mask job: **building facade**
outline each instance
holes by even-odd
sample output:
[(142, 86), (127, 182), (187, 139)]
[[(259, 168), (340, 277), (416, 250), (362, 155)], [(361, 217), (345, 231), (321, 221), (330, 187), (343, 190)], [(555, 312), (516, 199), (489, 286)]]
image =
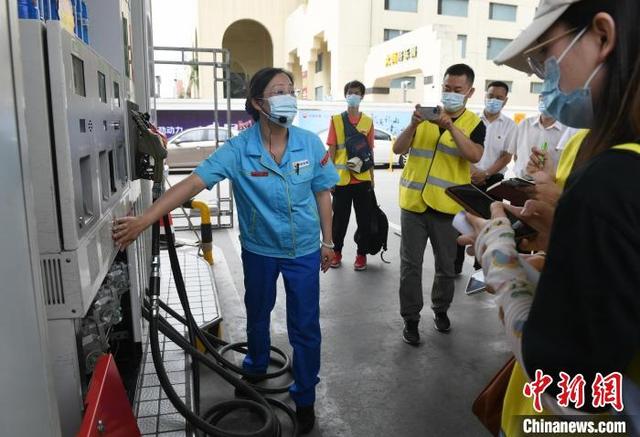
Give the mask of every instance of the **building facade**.
[[(199, 41), (202, 46), (230, 48), (232, 61), (232, 97), (244, 97), (243, 83), (262, 66), (282, 66), (292, 71), (302, 99), (322, 101), (343, 100), (343, 86), (348, 80), (359, 79), (368, 87), (366, 101), (381, 103), (401, 102), (435, 104), (439, 101), (441, 80), (447, 66), (460, 62), (468, 63), (476, 72), (476, 92), (470, 103), (475, 106), (482, 105), (486, 84), (493, 80), (502, 80), (511, 85), (510, 105), (512, 109), (536, 107), (541, 84), (539, 80), (506, 67), (497, 67), (492, 60), (533, 18), (538, 0), (282, 0), (271, 2), (259, 0), (199, 0)], [(211, 88), (205, 82), (201, 86), (201, 97), (211, 96)]]

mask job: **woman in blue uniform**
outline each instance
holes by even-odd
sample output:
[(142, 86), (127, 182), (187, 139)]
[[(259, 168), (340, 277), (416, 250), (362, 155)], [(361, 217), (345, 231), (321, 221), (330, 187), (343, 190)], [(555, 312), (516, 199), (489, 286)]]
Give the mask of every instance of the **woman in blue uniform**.
[(291, 125), (298, 109), (291, 74), (279, 68), (265, 68), (256, 73), (251, 82), (245, 109), (257, 123), (227, 142), (198, 166), (192, 174), (169, 190), (139, 217), (120, 218), (114, 227), (114, 240), (122, 247), (126, 247), (145, 229), (166, 214), (206, 188), (210, 189), (224, 178), (232, 180), (239, 218), (247, 318), (248, 353), (242, 366), (251, 373), (261, 374), (266, 372), (269, 361), (270, 338), (269, 334), (270, 314), (276, 301), (276, 280), (282, 273), (287, 297), (287, 323), (289, 339), (293, 349), (293, 373), (295, 382), (289, 391), (297, 407), (297, 414), (301, 431), (309, 432), (314, 426), (315, 386), (319, 381), (321, 335), (319, 321), (319, 269), (326, 272), (333, 257), (333, 244), (331, 240), (332, 212), (330, 190), (338, 180), (338, 175), (321, 141), (315, 134)]

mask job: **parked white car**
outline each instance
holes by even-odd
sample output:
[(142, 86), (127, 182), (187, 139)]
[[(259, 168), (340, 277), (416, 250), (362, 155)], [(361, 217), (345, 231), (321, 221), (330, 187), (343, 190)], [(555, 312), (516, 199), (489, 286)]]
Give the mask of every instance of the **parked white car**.
[[(376, 166), (388, 166), (389, 163), (403, 167), (405, 161), (405, 157), (401, 155), (397, 155), (393, 154), (392, 148), (396, 138), (389, 132), (380, 128), (375, 128), (374, 147), (374, 162)], [(326, 129), (317, 133), (325, 146), (327, 139), (329, 130)]]
[[(215, 126), (204, 126), (185, 130), (174, 136), (167, 143), (167, 154), (166, 162), (171, 170), (186, 169), (193, 169), (202, 161), (208, 157), (216, 149), (215, 130)], [(229, 138), (227, 128), (218, 128), (218, 145), (221, 145)], [(235, 136), (238, 132), (232, 129), (231, 136)]]

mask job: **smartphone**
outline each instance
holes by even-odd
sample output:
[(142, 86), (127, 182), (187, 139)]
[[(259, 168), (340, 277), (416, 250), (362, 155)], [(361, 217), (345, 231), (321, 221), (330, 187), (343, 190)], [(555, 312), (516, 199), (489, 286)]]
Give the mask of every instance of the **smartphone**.
[(427, 107), (419, 106), (418, 110), (421, 116), (424, 120), (427, 120), (432, 121), (438, 119), (440, 116), (440, 108), (436, 106), (437, 107)]
[(486, 193), (496, 200), (508, 200), (513, 206), (523, 206), (530, 197), (530, 195), (521, 189), (527, 187), (531, 187), (535, 185), (535, 183), (521, 178), (513, 178), (511, 179), (503, 180), (486, 189)]
[(484, 281), (484, 275), (483, 270), (480, 269), (473, 273), (469, 278), (465, 291), (465, 295), (471, 295), (486, 291), (486, 285)]
[(511, 186), (516, 188), (523, 187), (528, 187), (533, 186), (535, 185), (535, 181), (534, 181), (527, 179), (516, 177), (504, 181), (504, 183)]
[[(487, 194), (482, 191), (478, 188), (471, 184), (448, 187), (445, 191), (449, 196), (462, 206), (467, 211), (486, 219), (491, 219), (491, 211), (490, 206), (495, 200)], [(519, 219), (508, 211), (504, 210), (510, 221), (515, 232), (515, 239), (518, 240), (535, 236), (537, 231)]]

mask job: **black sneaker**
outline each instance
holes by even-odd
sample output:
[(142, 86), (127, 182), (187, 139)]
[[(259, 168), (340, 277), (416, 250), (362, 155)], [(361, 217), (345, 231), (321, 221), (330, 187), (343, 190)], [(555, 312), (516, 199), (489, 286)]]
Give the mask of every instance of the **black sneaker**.
[(442, 332), (446, 332), (450, 330), (451, 324), (446, 312), (436, 312), (434, 316), (434, 326), (437, 331)]
[(409, 321), (405, 320), (404, 324), (405, 324), (403, 331), (403, 340), (408, 344), (415, 346), (420, 343), (420, 336), (418, 330), (418, 321), (412, 320), (414, 321)]
[(314, 405), (302, 407), (296, 407), (296, 415), (298, 423), (299, 429), (299, 434), (307, 434), (313, 429), (315, 422), (315, 418)]

